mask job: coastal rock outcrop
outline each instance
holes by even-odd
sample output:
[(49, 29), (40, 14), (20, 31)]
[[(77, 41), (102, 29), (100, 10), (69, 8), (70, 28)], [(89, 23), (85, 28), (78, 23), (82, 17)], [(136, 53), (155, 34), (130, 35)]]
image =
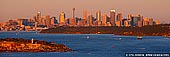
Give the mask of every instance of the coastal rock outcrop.
[(73, 50), (63, 44), (56, 44), (55, 42), (51, 42), (36, 40), (31, 39), (33, 40), (29, 40), (21, 38), (2, 38), (4, 39), (0, 39), (0, 52), (68, 52)]

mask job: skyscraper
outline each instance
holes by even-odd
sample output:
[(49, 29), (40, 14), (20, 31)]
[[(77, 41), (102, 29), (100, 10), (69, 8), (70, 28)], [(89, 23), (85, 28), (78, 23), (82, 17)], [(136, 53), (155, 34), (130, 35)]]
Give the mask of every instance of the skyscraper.
[(107, 20), (107, 16), (108, 15), (104, 14), (102, 16), (102, 25), (105, 26), (106, 26)]
[(42, 16), (42, 25), (46, 25), (45, 21), (46, 22), (45, 16)]
[(132, 18), (132, 14), (128, 14), (128, 20), (131, 20)]
[(124, 26), (126, 27), (130, 26), (129, 21), (127, 20), (124, 21)]
[(110, 21), (112, 26), (115, 26), (115, 10), (113, 9), (114, 10), (110, 10), (110, 20), (108, 21)]
[(117, 21), (122, 21), (123, 18), (122, 13), (119, 12), (117, 15)]
[(50, 15), (46, 15), (45, 18), (46, 22), (45, 22), (48, 28), (51, 24), (51, 22)]
[(126, 22), (130, 23), (129, 24), (130, 27), (132, 23), (131, 24), (132, 18), (132, 14), (131, 15), (129, 12), (128, 17)]
[(17, 19), (17, 22), (19, 26), (22, 26), (23, 25), (22, 20), (23, 19)]
[(51, 25), (55, 25), (56, 18), (55, 17), (51, 17)]
[(121, 21), (116, 21), (116, 26), (121, 26)]
[(35, 17), (35, 30), (37, 30), (36, 27), (37, 29), (38, 24), (40, 21), (39, 20), (41, 17), (41, 12), (37, 12), (36, 16)]
[(88, 17), (88, 21), (87, 21), (89, 26), (92, 26), (93, 24), (93, 17), (91, 12), (90, 15)]
[(75, 26), (76, 24), (76, 19), (74, 18), (70, 18), (69, 21), (69, 25), (71, 26)]
[(83, 13), (83, 19), (87, 19), (87, 10), (84, 10)]
[(96, 13), (96, 17), (97, 21), (101, 21), (101, 11), (99, 9)]
[[(138, 26), (138, 21), (142, 20), (140, 18), (142, 17), (138, 14), (134, 16), (133, 15), (131, 22), (133, 23), (130, 25), (134, 26)], [(140, 24), (140, 23), (139, 22), (139, 24)]]
[(99, 9), (96, 13), (96, 14), (97, 24), (98, 22), (97, 26), (101, 26), (101, 11)]
[(142, 27), (143, 25), (142, 21), (140, 19), (138, 22), (138, 27)]
[(37, 12), (36, 16), (35, 17), (35, 21), (38, 22), (39, 22), (39, 18), (41, 18), (41, 12)]
[(122, 13), (118, 13), (117, 15), (116, 26), (122, 26), (122, 22), (123, 16), (122, 18)]
[(153, 18), (149, 18), (149, 25), (153, 25)]
[(155, 24), (158, 25), (160, 24), (160, 21), (159, 20), (155, 20)]
[(145, 17), (147, 18), (144, 18), (143, 22), (143, 26), (148, 25), (149, 25), (149, 18)]
[(75, 18), (75, 8), (71, 9), (73, 10), (73, 18)]
[(59, 21), (59, 25), (61, 25), (61, 26), (65, 24), (65, 13), (63, 11), (61, 14), (60, 12)]

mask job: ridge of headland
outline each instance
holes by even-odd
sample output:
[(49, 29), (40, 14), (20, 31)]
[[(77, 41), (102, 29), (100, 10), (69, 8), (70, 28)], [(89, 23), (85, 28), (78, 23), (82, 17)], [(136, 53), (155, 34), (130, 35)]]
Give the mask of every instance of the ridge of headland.
[(0, 39), (0, 52), (68, 52), (73, 50), (63, 44), (56, 44), (55, 42), (51, 42), (36, 40), (29, 40), (21, 38), (4, 38)]

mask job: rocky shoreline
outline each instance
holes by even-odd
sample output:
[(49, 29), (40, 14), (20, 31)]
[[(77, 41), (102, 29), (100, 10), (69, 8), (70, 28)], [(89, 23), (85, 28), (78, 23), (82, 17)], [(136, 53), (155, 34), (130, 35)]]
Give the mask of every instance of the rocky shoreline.
[(55, 42), (51, 42), (36, 40), (31, 39), (33, 40), (29, 40), (21, 38), (2, 38), (4, 39), (0, 39), (0, 52), (69, 52), (73, 50), (63, 44), (56, 44)]

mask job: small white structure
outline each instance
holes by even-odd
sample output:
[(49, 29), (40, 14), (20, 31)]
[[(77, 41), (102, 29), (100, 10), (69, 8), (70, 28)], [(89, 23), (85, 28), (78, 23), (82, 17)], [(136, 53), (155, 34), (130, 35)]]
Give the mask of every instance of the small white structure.
[(34, 39), (32, 38), (31, 42), (33, 45), (34, 41), (33, 43)]

